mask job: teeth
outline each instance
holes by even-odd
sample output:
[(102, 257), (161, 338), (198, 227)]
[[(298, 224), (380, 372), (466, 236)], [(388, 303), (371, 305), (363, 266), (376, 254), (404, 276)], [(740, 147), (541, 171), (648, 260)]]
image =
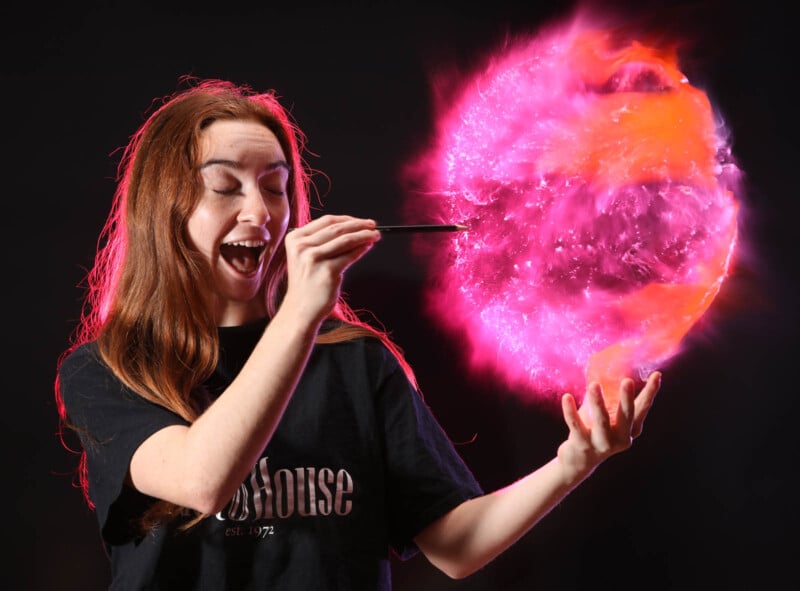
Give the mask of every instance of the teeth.
[(244, 240), (242, 241), (238, 241), (226, 243), (227, 245), (234, 246), (241, 246), (249, 248), (261, 248), (266, 244), (265, 241), (257, 240)]

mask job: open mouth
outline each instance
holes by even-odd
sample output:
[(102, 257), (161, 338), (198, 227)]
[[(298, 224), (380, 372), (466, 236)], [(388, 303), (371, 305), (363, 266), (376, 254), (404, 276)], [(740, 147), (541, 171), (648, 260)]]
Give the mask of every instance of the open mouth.
[(238, 272), (247, 275), (254, 274), (259, 267), (265, 255), (267, 248), (267, 242), (259, 240), (245, 240), (243, 241), (229, 242), (221, 245), (220, 252), (225, 261)]

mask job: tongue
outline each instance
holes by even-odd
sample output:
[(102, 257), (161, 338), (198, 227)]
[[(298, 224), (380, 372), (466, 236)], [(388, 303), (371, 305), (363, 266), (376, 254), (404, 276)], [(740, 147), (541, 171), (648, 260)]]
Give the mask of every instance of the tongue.
[(226, 245), (221, 250), (223, 256), (227, 262), (239, 272), (245, 274), (253, 272), (257, 267), (257, 259), (254, 257), (253, 250), (244, 246), (232, 246)]

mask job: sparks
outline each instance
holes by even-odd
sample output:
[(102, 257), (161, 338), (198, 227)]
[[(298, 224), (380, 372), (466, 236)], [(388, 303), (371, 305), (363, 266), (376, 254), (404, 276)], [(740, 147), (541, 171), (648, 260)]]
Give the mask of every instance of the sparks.
[(727, 275), (737, 241), (738, 183), (740, 178), (721, 119), (704, 92), (690, 84), (678, 67), (676, 52), (630, 40), (621, 46), (610, 30), (599, 29), (580, 18), (502, 49), (441, 117), (437, 146), (410, 166), (429, 190), (409, 197), (408, 212), (434, 214), (443, 220), (463, 220), (470, 230), (453, 235), (433, 249), (419, 241), (417, 248), (429, 270), (428, 309), (435, 318), (463, 339), (474, 367), (491, 369), (526, 399), (556, 396), (567, 390), (581, 397), (589, 380), (601, 381), (612, 405), (622, 376), (643, 377), (679, 352), (683, 338), (709, 308)]

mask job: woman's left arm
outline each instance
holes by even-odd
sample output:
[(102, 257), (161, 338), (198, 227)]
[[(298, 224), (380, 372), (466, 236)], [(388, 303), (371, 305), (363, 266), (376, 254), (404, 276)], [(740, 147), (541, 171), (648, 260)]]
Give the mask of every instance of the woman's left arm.
[(510, 485), (491, 493), (466, 501), (425, 528), (414, 540), (431, 563), (452, 578), (462, 578), (480, 569), (517, 541), (585, 479), (606, 459), (630, 447), (634, 438), (641, 433), (644, 421), (660, 387), (661, 372), (653, 372), (637, 396), (633, 380), (622, 380), (615, 420), (611, 419), (604, 403), (602, 390), (599, 384), (591, 384), (579, 410), (572, 394), (562, 396), (562, 411), (569, 430), (568, 438), (559, 446), (556, 457), (541, 467)]

